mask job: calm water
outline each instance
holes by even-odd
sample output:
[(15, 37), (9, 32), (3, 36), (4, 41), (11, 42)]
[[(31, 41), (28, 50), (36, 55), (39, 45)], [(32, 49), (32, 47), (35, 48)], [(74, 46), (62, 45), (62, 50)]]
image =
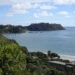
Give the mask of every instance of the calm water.
[(75, 56), (75, 28), (66, 28), (66, 30), (56, 31), (46, 31), (42, 32), (44, 31), (40, 32), (29, 32), (18, 34), (5, 34), (3, 35), (11, 39), (15, 39), (21, 46), (26, 46), (27, 47), (29, 51), (38, 51), (47, 52), (48, 50), (52, 50), (50, 51), (54, 52), (64, 55), (62, 54), (67, 55), (71, 55)]

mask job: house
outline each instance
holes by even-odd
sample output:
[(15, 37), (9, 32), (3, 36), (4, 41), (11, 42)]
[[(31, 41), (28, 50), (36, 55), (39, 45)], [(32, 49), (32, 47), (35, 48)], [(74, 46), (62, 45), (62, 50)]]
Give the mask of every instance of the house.
[(66, 62), (56, 61), (48, 61), (47, 65), (51, 67), (53, 67), (61, 71), (68, 71), (71, 70), (69, 71), (73, 70), (73, 66), (69, 64), (64, 63)]

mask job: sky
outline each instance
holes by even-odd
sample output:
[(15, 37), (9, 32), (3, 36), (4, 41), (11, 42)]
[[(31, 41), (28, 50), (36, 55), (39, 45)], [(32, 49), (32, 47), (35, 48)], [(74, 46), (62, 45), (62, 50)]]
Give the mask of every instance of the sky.
[(0, 0), (0, 24), (6, 24), (4, 25), (8, 24), (17, 25), (21, 25), (26, 26), (31, 24), (32, 23), (37, 23), (41, 22), (50, 23), (55, 23), (60, 24), (64, 26), (68, 26), (73, 27), (71, 26), (75, 27), (75, 0)]

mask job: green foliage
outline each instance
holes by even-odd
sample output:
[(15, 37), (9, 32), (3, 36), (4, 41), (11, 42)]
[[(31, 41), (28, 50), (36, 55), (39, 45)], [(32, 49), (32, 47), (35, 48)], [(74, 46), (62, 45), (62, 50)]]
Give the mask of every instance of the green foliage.
[(0, 33), (22, 33), (28, 31), (45, 31), (58, 30), (64, 30), (65, 29), (64, 26), (63, 28), (61, 24), (56, 24), (42, 23), (34, 23), (36, 24), (32, 24), (28, 26), (18, 26), (14, 25), (14, 26), (9, 24), (7, 25), (0, 25)]
[(48, 55), (50, 58), (51, 54), (51, 51), (48, 51)]
[(64, 26), (63, 28), (61, 24), (55, 24), (43, 23), (34, 23), (29, 26), (27, 26), (27, 29), (31, 31), (45, 31), (58, 30), (64, 30)]
[(48, 61), (48, 56), (45, 54), (41, 52), (31, 52), (31, 54), (30, 52), (31, 56), (37, 57), (41, 60), (45, 62), (46, 61)]
[(28, 49), (25, 47), (21, 46), (21, 51), (22, 49), (23, 53), (28, 54)]
[(51, 74), (49, 75), (65, 75), (65, 73), (61, 71), (59, 71), (55, 69), (56, 70), (52, 69), (54, 70), (51, 70)]
[(22, 33), (26, 31), (27, 30), (26, 27), (20, 26), (7, 25), (0, 25), (0, 33)]
[(23, 74), (26, 68), (26, 55), (23, 53), (18, 44), (17, 44), (13, 41), (11, 41), (0, 35), (0, 74), (3, 75), (22, 75), (20, 74), (24, 75)]
[(54, 58), (55, 57), (60, 58), (60, 57), (57, 53), (53, 53), (50, 51), (48, 51), (48, 55), (50, 58)]
[(8, 39), (4, 37), (0, 34), (0, 75), (75, 75), (75, 70), (71, 71), (70, 70), (66, 72), (64, 71), (60, 71), (55, 68), (48, 66), (47, 63), (49, 60), (48, 61), (48, 56), (56, 57), (59, 56), (55, 53), (51, 53), (50, 51), (48, 51), (48, 55), (41, 52), (33, 52), (29, 53), (26, 47), (20, 47), (16, 42), (16, 41)]

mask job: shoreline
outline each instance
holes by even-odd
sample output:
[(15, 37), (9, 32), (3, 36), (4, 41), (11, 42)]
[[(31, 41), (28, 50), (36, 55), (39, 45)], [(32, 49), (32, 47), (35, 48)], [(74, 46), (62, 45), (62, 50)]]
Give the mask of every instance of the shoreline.
[(67, 55), (60, 55), (60, 58), (66, 60), (68, 60), (72, 62), (75, 61), (75, 56)]
[[(75, 62), (75, 56), (73, 55), (65, 55), (57, 53), (60, 57), (60, 59), (67, 60), (69, 60), (71, 62)], [(43, 53), (48, 54), (46, 52)]]

